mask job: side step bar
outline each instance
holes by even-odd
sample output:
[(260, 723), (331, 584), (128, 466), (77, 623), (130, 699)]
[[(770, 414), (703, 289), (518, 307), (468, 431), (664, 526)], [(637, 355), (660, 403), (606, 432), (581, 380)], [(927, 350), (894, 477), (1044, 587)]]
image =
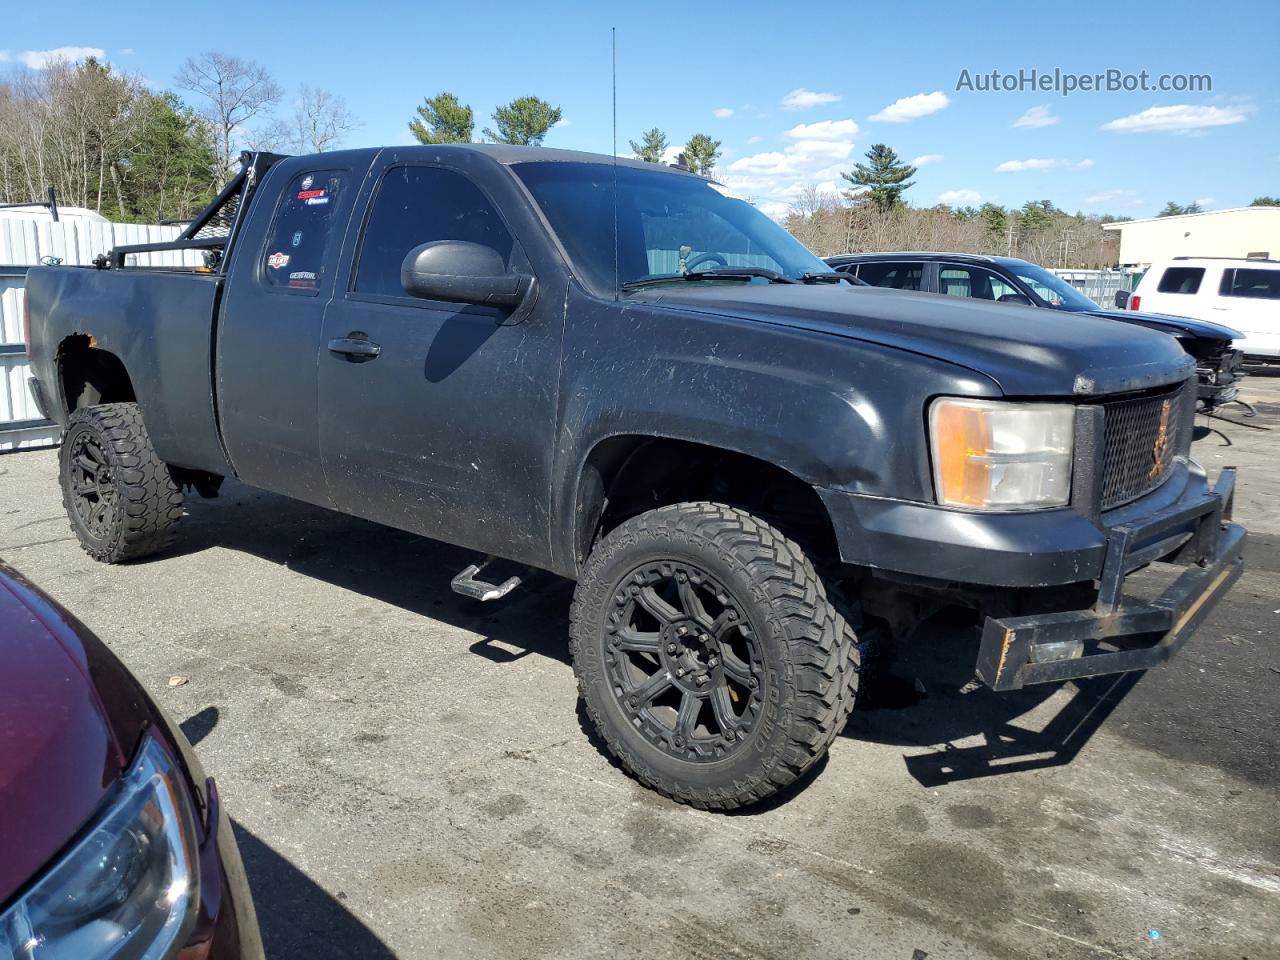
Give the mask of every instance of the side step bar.
[(486, 602), (501, 599), (523, 583), (521, 577), (513, 575), (498, 585), (476, 577), (491, 563), (498, 559), (490, 555), (479, 564), (472, 564), (465, 568), (452, 579), (451, 588), (454, 592), (481, 602)]

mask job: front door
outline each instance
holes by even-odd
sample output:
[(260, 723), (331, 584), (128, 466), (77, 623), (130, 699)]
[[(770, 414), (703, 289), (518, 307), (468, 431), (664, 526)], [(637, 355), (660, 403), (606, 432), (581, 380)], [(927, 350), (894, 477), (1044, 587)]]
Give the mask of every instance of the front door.
[(521, 318), (509, 309), (417, 299), (406, 294), (399, 279), (402, 260), (413, 247), (434, 240), (462, 240), (496, 249), (508, 267), (531, 273), (522, 249), (495, 207), (473, 179), (452, 168), (397, 162), (392, 159), (381, 173), (356, 247), (350, 280), (326, 312), (319, 365), (320, 439), (329, 488), (340, 510), (441, 540), (527, 562), (545, 564), (549, 558), (549, 503), (563, 304), (543, 292), (531, 312)]

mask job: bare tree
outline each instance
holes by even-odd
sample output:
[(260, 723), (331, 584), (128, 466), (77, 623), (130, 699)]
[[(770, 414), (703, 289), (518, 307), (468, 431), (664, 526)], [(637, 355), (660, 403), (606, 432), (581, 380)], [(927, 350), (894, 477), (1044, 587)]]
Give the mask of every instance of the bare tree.
[(231, 177), (235, 159), (233, 146), (247, 135), (246, 124), (269, 113), (283, 93), (268, 71), (261, 65), (216, 51), (210, 51), (184, 62), (177, 77), (178, 86), (201, 98), (200, 111), (212, 128), (221, 177), (224, 182)]
[(343, 98), (324, 90), (303, 86), (299, 92), (299, 98), (294, 116), (294, 139), (298, 151), (304, 153), (318, 153), (330, 150), (339, 145), (359, 123), (348, 109)]

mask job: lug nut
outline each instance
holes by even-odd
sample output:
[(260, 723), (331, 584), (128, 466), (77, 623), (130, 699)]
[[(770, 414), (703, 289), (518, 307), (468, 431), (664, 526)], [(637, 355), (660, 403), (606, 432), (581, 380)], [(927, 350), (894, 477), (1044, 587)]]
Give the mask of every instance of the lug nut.
[(702, 643), (706, 644), (711, 642), (711, 638), (709, 634), (703, 633), (699, 638)]
[(729, 610), (726, 615), (728, 620), (732, 621), (737, 619), (737, 613), (733, 610)]
[(700, 675), (696, 678), (696, 683), (701, 686), (707, 683), (708, 677), (704, 674)]
[(682, 668), (678, 668), (676, 672), (676, 677), (683, 677), (685, 674), (685, 670)]
[(758, 680), (754, 677), (751, 677), (748, 682), (749, 686), (753, 689), (757, 688), (759, 684)]
[(675, 643), (669, 643), (666, 648), (666, 649), (669, 654), (673, 654), (676, 652), (677, 648)]
[(708, 658), (708, 665), (712, 667), (717, 666), (719, 662), (718, 657), (713, 655)]
[(687, 625), (682, 625), (677, 628), (677, 633), (682, 636), (687, 634), (689, 629)]

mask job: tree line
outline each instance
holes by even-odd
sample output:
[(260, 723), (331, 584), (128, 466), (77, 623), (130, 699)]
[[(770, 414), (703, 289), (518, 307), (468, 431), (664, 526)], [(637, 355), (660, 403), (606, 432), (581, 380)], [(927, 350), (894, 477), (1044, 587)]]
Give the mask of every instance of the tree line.
[[(561, 109), (535, 96), (523, 96), (496, 108), (492, 115), (494, 128), (486, 127), (483, 132), (484, 139), (497, 143), (540, 146), (548, 133), (562, 118)], [(446, 91), (424, 99), (409, 123), (410, 133), (422, 144), (470, 143), (474, 141), (475, 117), (473, 107), (462, 102), (456, 94)], [(711, 175), (721, 155), (721, 142), (703, 133), (695, 133), (675, 158), (676, 164), (696, 173)], [(630, 140), (630, 146), (637, 159), (656, 164), (666, 161), (670, 144), (666, 135), (657, 127), (643, 133), (640, 141)]]
[(903, 195), (914, 185), (915, 166), (902, 161), (889, 145), (873, 144), (853, 170), (841, 174), (848, 187), (838, 193), (823, 193), (815, 187), (806, 188), (793, 203), (783, 225), (821, 257), (839, 253), (893, 250), (927, 250), (1012, 256), (1055, 267), (1096, 268), (1116, 262), (1118, 236), (1102, 229), (1102, 224), (1128, 218), (1067, 213), (1049, 200), (1029, 201), (1017, 209), (990, 203), (957, 206), (941, 203), (924, 208), (909, 205)]
[(183, 222), (199, 211), (234, 173), (241, 148), (315, 153), (337, 146), (358, 124), (340, 96), (304, 85), (290, 97), (263, 66), (215, 50), (184, 61), (171, 90), (153, 92), (139, 77), (92, 58), (75, 63), (56, 61), (39, 70), (22, 71), (0, 80), (0, 203), (24, 203), (43, 197), (52, 186), (61, 205), (88, 208), (119, 222)]

